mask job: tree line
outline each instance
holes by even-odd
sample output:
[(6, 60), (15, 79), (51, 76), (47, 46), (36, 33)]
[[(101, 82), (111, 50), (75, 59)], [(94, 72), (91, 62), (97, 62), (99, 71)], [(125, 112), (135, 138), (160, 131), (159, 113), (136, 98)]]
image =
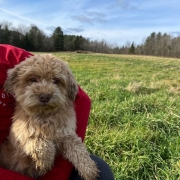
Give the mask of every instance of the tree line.
[(89, 51), (103, 53), (112, 53), (111, 51), (112, 49), (104, 40), (100, 41), (92, 41), (87, 38), (81, 37), (83, 36), (72, 35), (68, 35), (64, 34), (60, 26), (56, 27), (52, 34), (53, 35), (48, 36), (40, 29), (35, 25), (30, 25), (32, 26), (28, 27), (22, 24), (17, 27), (12, 27), (12, 23), (4, 21), (4, 22), (0, 23), (0, 43), (3, 44), (9, 44), (25, 49), (29, 51), (45, 52), (56, 51)]
[(162, 34), (161, 32), (157, 33), (153, 32), (146, 38), (142, 44), (136, 45), (133, 41), (132, 43), (128, 42), (123, 46), (119, 46), (111, 44), (109, 44), (104, 40), (99, 41), (95, 40), (91, 40), (82, 36), (72, 35), (68, 35), (64, 34), (60, 26), (56, 27), (52, 34), (53, 35), (48, 36), (40, 29), (35, 25), (28, 27), (22, 24), (17, 27), (13, 27), (11, 22), (5, 22), (0, 23), (0, 44), (9, 44), (25, 49), (29, 51), (46, 52), (55, 51), (71, 51), (84, 52), (82, 51), (88, 52), (103, 53), (126, 54), (149, 55), (171, 57), (180, 57), (180, 36), (174, 37), (166, 33)]
[(141, 55), (150, 55), (154, 56), (173, 57), (180, 57), (180, 36), (174, 37), (171, 35), (166, 33), (162, 34), (161, 32), (158, 33), (152, 32), (145, 40), (141, 45), (136, 45), (135, 47), (134, 43), (130, 44), (126, 45), (128, 46), (123, 47), (123, 49), (122, 53), (134, 54)]

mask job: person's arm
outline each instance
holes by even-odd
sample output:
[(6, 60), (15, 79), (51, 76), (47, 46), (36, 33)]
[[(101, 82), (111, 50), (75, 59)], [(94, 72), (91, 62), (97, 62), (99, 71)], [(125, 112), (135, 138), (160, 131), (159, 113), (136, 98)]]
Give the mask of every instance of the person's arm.
[[(15, 101), (13, 97), (6, 94), (3, 89), (3, 85), (6, 79), (7, 75), (6, 71), (10, 68), (12, 68), (17, 64), (22, 61), (27, 57), (32, 55), (32, 54), (24, 50), (8, 45), (4, 45), (0, 44), (0, 144), (4, 142), (9, 133), (9, 129), (11, 124), (11, 118), (13, 115), (14, 107), (14, 103)], [(3, 180), (33, 180), (33, 178), (30, 178), (26, 176), (24, 176), (19, 173), (14, 172), (10, 170), (5, 169), (1, 167), (0, 168), (0, 179)]]
[[(76, 98), (75, 102), (74, 102), (77, 120), (77, 131), (78, 136), (82, 138), (82, 142), (84, 140), (85, 134), (89, 116), (90, 111), (91, 103), (90, 99), (84, 91), (79, 87), (79, 91)], [(50, 171), (44, 176), (38, 179), (43, 180), (68, 180), (71, 174), (73, 167), (73, 165), (67, 160), (60, 156), (56, 159), (55, 165), (51, 171)]]

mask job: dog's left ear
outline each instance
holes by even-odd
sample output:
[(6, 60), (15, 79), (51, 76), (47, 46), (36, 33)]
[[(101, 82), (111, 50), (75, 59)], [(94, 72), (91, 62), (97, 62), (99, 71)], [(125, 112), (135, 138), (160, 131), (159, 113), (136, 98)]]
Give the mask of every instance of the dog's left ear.
[(70, 100), (74, 101), (78, 92), (78, 86), (76, 81), (72, 73), (70, 71), (68, 74), (68, 89), (67, 90), (68, 96)]
[(15, 88), (13, 88), (17, 78), (17, 73), (19, 69), (17, 68), (19, 67), (14, 67), (16, 68), (10, 69), (7, 71), (7, 78), (4, 84), (4, 90), (8, 93), (14, 94), (13, 93), (13, 89)]

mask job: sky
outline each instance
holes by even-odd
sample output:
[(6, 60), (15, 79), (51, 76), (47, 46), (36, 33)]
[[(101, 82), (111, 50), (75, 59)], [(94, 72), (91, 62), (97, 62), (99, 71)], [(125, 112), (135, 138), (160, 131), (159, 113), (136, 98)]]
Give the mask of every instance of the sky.
[(13, 27), (25, 26), (29, 27), (33, 24), (43, 31), (46, 35), (50, 36), (56, 27), (60, 26), (65, 34), (74, 35), (80, 35), (91, 40), (97, 40), (99, 41), (104, 40), (110, 44), (120, 46), (125, 45), (128, 43), (142, 44), (149, 35), (153, 32), (159, 33), (158, 32), (171, 34), (173, 36), (180, 35), (180, 0), (101, 0), (25, 0), (0, 0), (0, 24), (5, 21), (7, 22), (11, 22)]

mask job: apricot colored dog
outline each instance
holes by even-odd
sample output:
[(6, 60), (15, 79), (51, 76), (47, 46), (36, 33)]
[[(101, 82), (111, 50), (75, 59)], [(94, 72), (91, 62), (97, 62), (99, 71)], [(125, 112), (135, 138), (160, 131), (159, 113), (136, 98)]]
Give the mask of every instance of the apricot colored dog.
[(5, 91), (14, 95), (16, 100), (16, 107), (8, 140), (1, 146), (0, 155), (0, 165), (5, 168), (24, 174), (24, 175), (36, 178), (45, 174), (52, 168), (56, 156), (60, 154), (71, 162), (85, 180), (95, 180), (97, 177), (99, 172), (94, 161), (90, 158), (86, 148), (76, 133), (76, 117), (73, 105), (78, 89), (78, 87), (73, 75), (65, 62), (57, 59), (51, 55), (44, 54), (42, 55), (37, 55), (27, 58), (27, 59), (8, 71), (8, 76), (4, 86)]

